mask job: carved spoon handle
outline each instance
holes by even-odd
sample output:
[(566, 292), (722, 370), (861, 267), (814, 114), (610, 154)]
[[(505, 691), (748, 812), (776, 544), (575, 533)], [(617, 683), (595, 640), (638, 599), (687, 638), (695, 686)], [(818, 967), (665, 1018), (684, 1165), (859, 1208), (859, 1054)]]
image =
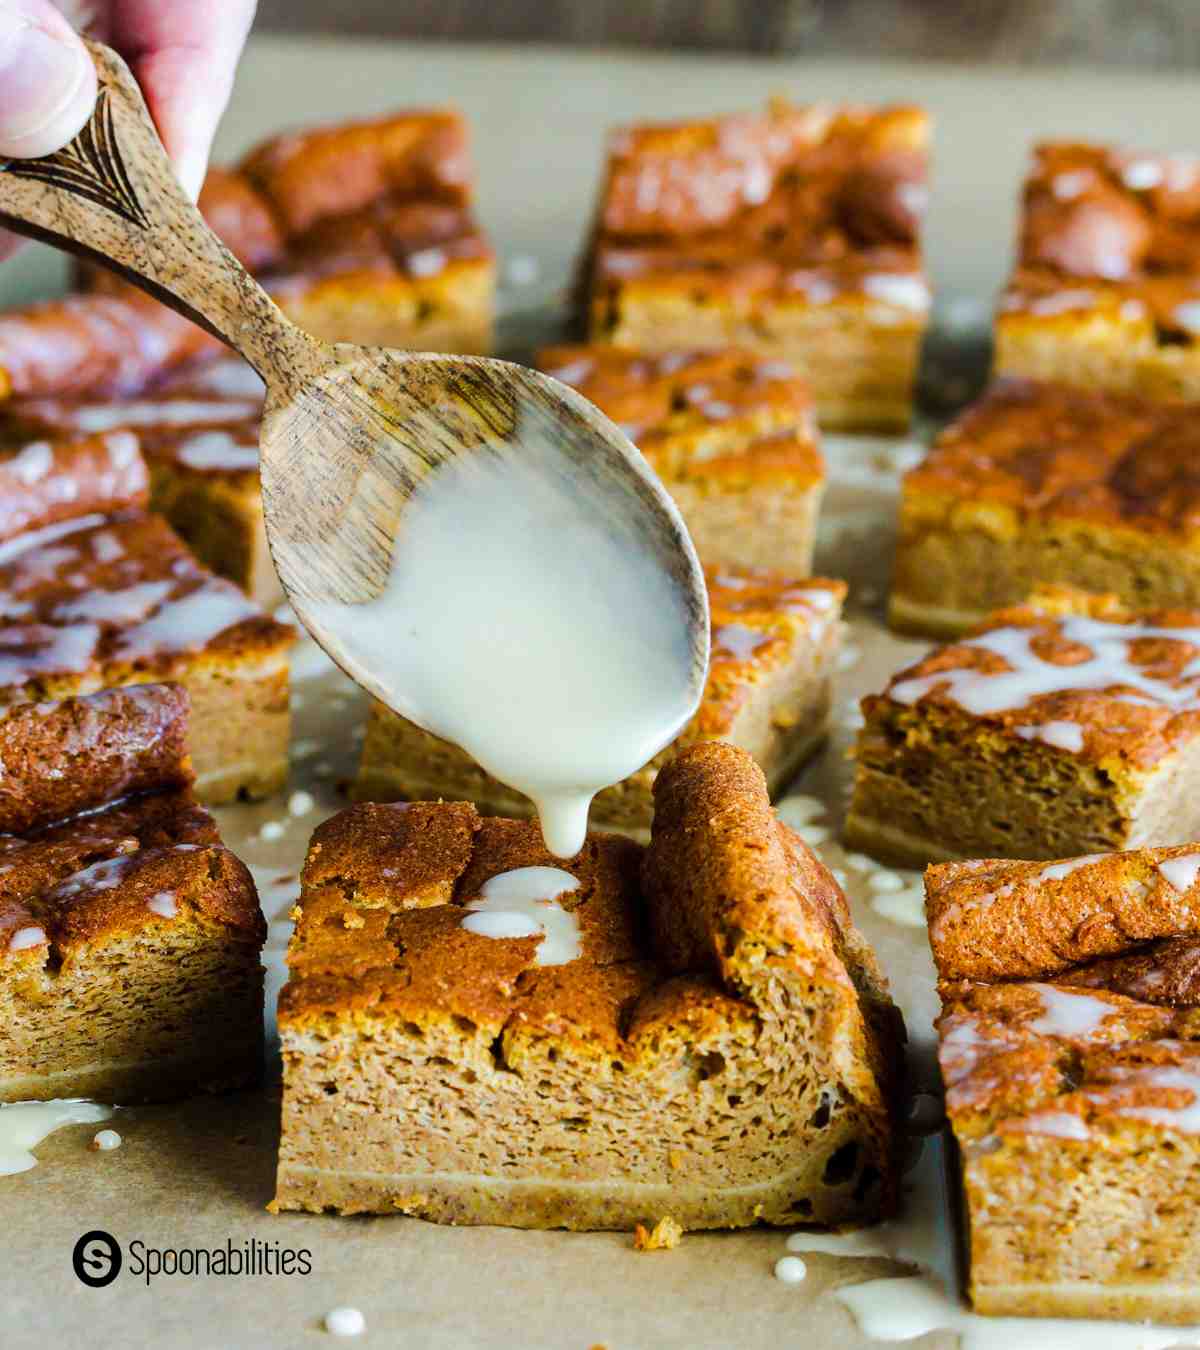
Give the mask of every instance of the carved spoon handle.
[(0, 161), (0, 220), (15, 231), (40, 238), (107, 265), (240, 351), (269, 383), (291, 385), (298, 365), (311, 364), (317, 342), (290, 322), (213, 233), (179, 187), (135, 80), (119, 56), (101, 43), (87, 41), (97, 69), (99, 93), (93, 115), (71, 144), (43, 158)]

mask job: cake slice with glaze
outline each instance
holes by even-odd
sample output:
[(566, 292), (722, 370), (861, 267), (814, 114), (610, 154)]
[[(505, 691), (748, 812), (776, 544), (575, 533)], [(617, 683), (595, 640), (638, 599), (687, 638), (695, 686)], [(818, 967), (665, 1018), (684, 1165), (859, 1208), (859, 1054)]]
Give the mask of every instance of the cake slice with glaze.
[(1200, 607), (1200, 479), (1195, 468), (1200, 451), (1200, 423), (1193, 408), (1105, 392), (1010, 378), (996, 381), (986, 394), (940, 434), (924, 461), (905, 475), (901, 490), (900, 524), (888, 619), (897, 630), (946, 637), (965, 633), (993, 610), (1021, 603), (1039, 583), (1061, 584), (1114, 594), (1132, 608)]
[(1038, 590), (1028, 604), (997, 611), (970, 636), (935, 650), (890, 678), (884, 691), (862, 700), (865, 723), (857, 738), (855, 785), (845, 828), (848, 844), (882, 859), (907, 866), (978, 856), (1047, 859), (1200, 838), (1200, 610), (1181, 608), (1132, 612), (1114, 598), (1048, 586)]
[(765, 113), (627, 126), (611, 134), (597, 212), (580, 284), (590, 339), (646, 352), (735, 345), (791, 363), (810, 387), (823, 427), (902, 429), (910, 419), (917, 362), (930, 302), (918, 237), (927, 194), (928, 117), (921, 108), (818, 104), (799, 106), (776, 98)]
[(0, 1045), (0, 1101), (88, 1096), (114, 1102), (159, 1100), (256, 1082), (261, 1072), (264, 975), (258, 958), (266, 934), (255, 887), (247, 869), (222, 845), (213, 819), (195, 802), (187, 743), (187, 695), (179, 686), (142, 685), (48, 703), (15, 705), (0, 715), (0, 1000), (4, 1011)]
[(873, 1220), (893, 1210), (898, 1189), (894, 1112), (902, 1068), (902, 1023), (832, 876), (772, 813), (762, 773), (744, 751), (712, 743), (684, 751), (657, 777), (654, 837), (648, 848), (614, 836), (590, 835), (582, 852), (566, 863), (547, 855), (536, 824), (480, 817), (471, 804), (358, 805), (320, 826), (310, 845), (279, 1019), (284, 1058), (282, 1129), (275, 1209), (408, 1214), (447, 1223), (490, 1223), (533, 1228), (626, 1228), (668, 1215), (685, 1228)]
[(1188, 1324), (1200, 1320), (1200, 878), (1200, 846), (1192, 844), (1040, 863), (987, 860), (931, 866), (926, 881), (930, 941), (941, 982), (940, 1058), (962, 1189), (970, 1297), (977, 1312), (1005, 1316), (1103, 1317)]
[(996, 372), (1086, 388), (1136, 394), (1153, 400), (1195, 403), (1200, 397), (1200, 160), (1192, 153), (1156, 153), (1078, 142), (1047, 142), (1036, 147), (1024, 189), (1016, 269), (1000, 301), (995, 325)]

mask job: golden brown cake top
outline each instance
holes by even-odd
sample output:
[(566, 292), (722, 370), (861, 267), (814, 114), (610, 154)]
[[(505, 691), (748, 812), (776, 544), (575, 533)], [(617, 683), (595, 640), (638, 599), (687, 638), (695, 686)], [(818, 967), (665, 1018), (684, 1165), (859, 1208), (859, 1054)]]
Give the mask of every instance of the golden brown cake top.
[(1153, 335), (1162, 343), (1192, 343), (1200, 332), (1200, 161), (1194, 155), (1150, 153), (1074, 142), (1052, 142), (1037, 146), (1026, 184), (1018, 250), (1018, 268), (1001, 303), (1002, 312), (1033, 316), (1040, 322), (1072, 323), (1082, 313), (1103, 314), (1126, 329)]
[(472, 197), (473, 179), (466, 123), (455, 109), (417, 110), (399, 112), (372, 119), (286, 132), (266, 140), (244, 156), (237, 170), (271, 205), (290, 238), (299, 235), (324, 218), (352, 214), (385, 198), (466, 206)]
[(742, 709), (753, 699), (756, 686), (795, 658), (802, 644), (820, 645), (833, 625), (838, 625), (847, 589), (845, 582), (820, 578), (796, 579), (761, 569), (710, 566), (704, 570), (709, 594), (712, 641), (709, 674), (699, 710), (683, 737), (716, 737), (729, 733)]
[(546, 347), (537, 354), (538, 368), (575, 388), (621, 426), (642, 451), (660, 476), (669, 479), (718, 472), (732, 459), (752, 478), (776, 475), (786, 468), (791, 478), (814, 483), (823, 477), (824, 466), (816, 441), (815, 416), (808, 387), (789, 364), (735, 349), (697, 350), (650, 354), (604, 344)]
[(1200, 160), (1195, 155), (1150, 153), (1075, 142), (1048, 142), (1037, 146), (1025, 186), (1019, 252), (1021, 264), (1048, 267), (1070, 276), (1118, 281), (1162, 273), (1200, 274)]
[(933, 497), (966, 504), (973, 514), (977, 504), (1000, 504), (1027, 518), (1070, 520), (1191, 538), (1200, 527), (1200, 420), (1185, 408), (1107, 393), (1019, 379), (995, 381), (983, 397), (941, 433), (925, 460), (904, 477), (905, 498)]
[[(1045, 862), (980, 860), (933, 865), (926, 872), (926, 907), (931, 947), (940, 978), (945, 981), (1035, 979), (1105, 981), (1105, 987), (1152, 1002), (1159, 1000), (1138, 962), (1156, 945), (1175, 939), (1200, 940), (1200, 845), (1182, 845)], [(1172, 948), (1172, 973), (1157, 989), (1164, 999), (1191, 984), (1184, 955)]]
[(214, 355), (224, 349), (218, 340), (139, 291), (127, 286), (118, 294), (76, 295), (26, 306), (0, 314), (0, 398), (119, 396), (141, 390), (150, 380), (186, 363)]
[(492, 253), (470, 212), (473, 179), (464, 120), (453, 110), (417, 110), (375, 119), (276, 135), (248, 153), (236, 170), (212, 171), (199, 202), (210, 224), (276, 296), (302, 291), (315, 280), (364, 273), (381, 278), (404, 276), (416, 280), (437, 276), (455, 263), (490, 258)]
[(994, 612), (971, 636), (938, 648), (892, 677), (882, 696), (870, 696), (862, 702), (867, 716), (880, 701), (967, 716), (983, 726), (1101, 764), (1109, 774), (1148, 770), (1200, 731), (1200, 610), (1129, 611), (1115, 596), (1093, 595), (1061, 587), (1040, 587), (1028, 604)]
[(193, 777), (187, 742), (188, 698), (181, 686), (145, 684), (110, 690), (57, 702), (19, 704), (2, 710), (0, 717), (0, 835), (23, 833), (132, 795), (190, 787)]
[(130, 678), (173, 678), (201, 652), (217, 660), (256, 655), (274, 661), (294, 642), (295, 630), (272, 619), (233, 585), (203, 569), (160, 516), (137, 512), (104, 519), (85, 517), (56, 526), (53, 539), (30, 535), (9, 542), (0, 558), (0, 691), (21, 689), (34, 698), (56, 691), (60, 679), (117, 682)]
[(916, 107), (794, 106), (776, 99), (764, 114), (625, 128), (612, 135), (597, 228), (594, 262), (598, 280), (616, 284), (652, 278), (700, 281), (732, 290), (783, 290), (818, 304), (845, 289), (907, 309), (925, 310), (929, 299), (920, 276), (919, 224), (926, 202), (928, 120)]
[(147, 504), (149, 481), (145, 463), (138, 451), (137, 439), (128, 432), (120, 431), (64, 439), (41, 439), (0, 446), (0, 546), (30, 531), (43, 531), (84, 516), (141, 508)]
[(252, 879), (239, 861), (222, 848), (214, 821), (193, 799), (186, 743), (187, 699), (178, 687), (145, 685), (46, 704), (22, 704), (7, 710), (0, 720), (0, 956), (8, 974), (39, 975), (69, 962), (86, 962), (91, 949), (157, 924), (219, 923), (260, 946), (266, 932)]
[[(330, 1018), (455, 1019), (484, 1034), (537, 1033), (580, 1055), (617, 1059), (631, 1067), (666, 1053), (673, 1032), (720, 1023), (751, 1027), (756, 1013), (739, 982), (725, 981), (705, 950), (684, 956), (659, 938), (646, 913), (678, 902), (664, 891), (666, 873), (648, 863), (644, 882), (638, 878), (643, 859), (676, 855), (678, 843), (652, 841), (649, 850), (620, 837), (591, 835), (581, 853), (566, 863), (546, 853), (537, 824), (481, 817), (470, 804), (419, 803), (356, 806), (327, 822), (315, 833), (304, 871), (297, 930), (289, 951), (290, 978), (279, 1003), (283, 1029), (319, 1027)], [(830, 929), (844, 922), (845, 900), (802, 843), (774, 821), (761, 773), (743, 752), (723, 746), (719, 756), (699, 755), (694, 772), (678, 786), (678, 810), (692, 815), (693, 850), (723, 855), (730, 847), (729, 832), (712, 815), (710, 794), (745, 789), (754, 797), (740, 828), (766, 831), (774, 850), (754, 875), (772, 886), (770, 929), (788, 933), (807, 954), (821, 954), (812, 979), (852, 994), (855, 985), (835, 954)], [(560, 964), (536, 965), (540, 936), (490, 937), (465, 925), (490, 878), (527, 867), (564, 869), (578, 884), (557, 896), (557, 905), (571, 914), (578, 931), (579, 955)], [(715, 942), (737, 921), (743, 896), (727, 897), (728, 914), (718, 911), (718, 895), (696, 900), (695, 924)], [(750, 765), (746, 782), (728, 780), (730, 757)], [(845, 948), (861, 959), (856, 933)]]

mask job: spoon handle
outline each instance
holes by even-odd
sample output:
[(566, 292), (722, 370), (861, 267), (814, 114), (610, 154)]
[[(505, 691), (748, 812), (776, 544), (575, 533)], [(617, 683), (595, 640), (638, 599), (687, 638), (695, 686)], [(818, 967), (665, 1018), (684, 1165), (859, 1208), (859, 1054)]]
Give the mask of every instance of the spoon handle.
[(92, 116), (74, 140), (57, 152), (37, 159), (0, 160), (0, 223), (108, 266), (238, 350), (269, 383), (292, 385), (298, 367), (311, 366), (318, 342), (291, 323), (214, 234), (178, 184), (135, 80), (120, 57), (102, 43), (87, 41), (97, 69), (99, 94)]

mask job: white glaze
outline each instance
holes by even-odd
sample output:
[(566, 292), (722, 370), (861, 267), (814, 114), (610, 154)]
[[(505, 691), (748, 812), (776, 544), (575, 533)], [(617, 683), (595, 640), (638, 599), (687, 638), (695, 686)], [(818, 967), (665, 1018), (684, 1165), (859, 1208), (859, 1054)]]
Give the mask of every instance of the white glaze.
[(1063, 201), (1072, 200), (1079, 196), (1088, 186), (1092, 178), (1090, 171), (1083, 170), (1057, 174), (1051, 181), (1051, 190), (1056, 199)]
[(257, 416), (262, 409), (257, 401), (205, 401), (180, 399), (157, 402), (135, 402), (108, 404), (87, 404), (74, 409), (65, 421), (75, 429), (89, 434), (127, 427), (216, 423), (239, 421)]
[(58, 522), (40, 529), (26, 532), (12, 539), (0, 542), (0, 565), (5, 565), (20, 556), (28, 554), (53, 542), (84, 531), (104, 523), (105, 517), (97, 512), (89, 515)]
[(80, 1123), (98, 1123), (112, 1116), (112, 1108), (96, 1103), (74, 1099), (57, 1099), (44, 1102), (22, 1102), (0, 1105), (0, 1175), (9, 1175), (29, 1170), (37, 1165), (37, 1160), (31, 1150), (52, 1132), (66, 1125)]
[(1038, 1034), (1073, 1039), (1085, 1039), (1094, 1034), (1115, 1010), (1113, 1006), (1088, 994), (1071, 992), (1051, 985), (1034, 983), (1028, 987), (1037, 991), (1042, 1001), (1044, 1011), (1038, 1018), (1027, 1023), (1028, 1029)]
[(111, 1151), (121, 1146), (123, 1137), (116, 1131), (109, 1128), (98, 1132), (93, 1139), (93, 1147), (99, 1151)]
[(324, 1318), (325, 1329), (332, 1335), (340, 1337), (355, 1337), (365, 1332), (366, 1324), (364, 1316), (358, 1308), (343, 1306), (332, 1309)]
[(922, 314), (928, 310), (930, 303), (929, 287), (921, 277), (907, 274), (874, 274), (865, 277), (862, 284), (864, 293), (873, 299)]
[(175, 894), (171, 892), (158, 892), (147, 901), (147, 908), (160, 917), (167, 919), (174, 919), (178, 913), (178, 906)]
[(1026, 739), (1036, 739), (1057, 748), (1074, 753), (1081, 753), (1085, 744), (1083, 729), (1078, 723), (1059, 720), (1036, 725), (1016, 727), (1017, 734)]
[(1078, 1116), (1068, 1112), (1058, 1112), (1047, 1110), (1032, 1113), (1018, 1120), (1015, 1125), (1021, 1133), (1072, 1140), (1083, 1142), (1091, 1139), (1091, 1133), (1086, 1123)]
[(1172, 311), (1172, 317), (1177, 325), (1190, 334), (1200, 334), (1200, 300), (1181, 302)]
[(1182, 893), (1188, 891), (1195, 883), (1200, 873), (1200, 853), (1190, 853), (1163, 860), (1156, 864), (1156, 870), (1174, 889)]
[(27, 950), (47, 943), (47, 936), (45, 931), (40, 925), (28, 925), (14, 931), (8, 942), (8, 950), (12, 952)]
[(44, 440), (26, 444), (10, 461), (8, 467), (9, 472), (26, 486), (32, 486), (45, 477), (53, 467), (54, 458), (52, 449), (49, 442)]
[(805, 1280), (807, 1273), (807, 1266), (801, 1258), (796, 1256), (786, 1256), (778, 1260), (774, 1267), (774, 1276), (784, 1284), (799, 1284)]
[(578, 920), (574, 914), (563, 909), (556, 901), (560, 895), (577, 890), (579, 883), (576, 877), (560, 869), (544, 867), (525, 867), (497, 874), (485, 883), (478, 899), (468, 903), (462, 925), (464, 929), (487, 938), (520, 938), (541, 935), (533, 963), (540, 966), (565, 964), (578, 958), (582, 952)]
[(919, 880), (899, 891), (872, 894), (871, 907), (876, 913), (900, 925), (916, 928), (926, 927), (925, 899), (923, 886)]
[(1162, 183), (1164, 176), (1162, 164), (1153, 159), (1138, 159), (1127, 163), (1121, 171), (1122, 182), (1133, 191), (1143, 191), (1151, 189)]
[(132, 660), (152, 656), (162, 649), (191, 650), (202, 648), (220, 634), (237, 624), (256, 616), (259, 612), (252, 602), (232, 585), (213, 579), (182, 596), (172, 599), (143, 621), (121, 633), (118, 642), (121, 657)]
[(223, 430), (211, 430), (196, 433), (182, 441), (176, 450), (176, 457), (185, 466), (200, 471), (244, 472), (257, 470), (259, 461), (258, 445), (241, 443), (233, 434)]
[(1129, 644), (1143, 638), (1172, 639), (1200, 647), (1200, 630), (1185, 627), (1167, 628), (1136, 623), (1114, 624), (1072, 614), (1060, 620), (1057, 630), (1065, 640), (1091, 648), (1091, 657), (1075, 664), (1058, 664), (1041, 659), (1031, 646), (1041, 629), (1004, 627), (961, 641), (960, 646), (977, 648), (1000, 656), (1010, 669), (990, 674), (965, 667), (902, 680), (888, 691), (892, 700), (910, 705), (939, 686), (944, 696), (974, 715), (979, 715), (1017, 709), (1042, 696), (1067, 690), (1103, 690), (1123, 686), (1133, 689), (1155, 705), (1179, 711), (1200, 707), (1200, 660), (1193, 659), (1184, 669), (1180, 681), (1170, 682), (1146, 675), (1129, 657)]
[(326, 601), (309, 607), (308, 618), (333, 634), (391, 707), (434, 734), (459, 745), (491, 774), (532, 798), (548, 848), (559, 857), (572, 857), (584, 843), (590, 801), (596, 792), (640, 769), (680, 732), (698, 705), (702, 683), (694, 679), (686, 595), (645, 547), (637, 518), (614, 515), (609, 488), (587, 480), (556, 445), (517, 430), (514, 443), (459, 456), (442, 464), (410, 497), (394, 550), (390, 579), (381, 596), (354, 607)]

